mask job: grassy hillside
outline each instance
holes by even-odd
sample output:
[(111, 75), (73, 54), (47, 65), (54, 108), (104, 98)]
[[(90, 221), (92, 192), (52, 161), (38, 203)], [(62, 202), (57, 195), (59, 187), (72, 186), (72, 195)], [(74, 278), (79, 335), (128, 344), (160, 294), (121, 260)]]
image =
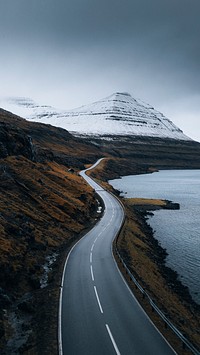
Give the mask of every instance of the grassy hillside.
[(98, 139), (96, 138), (92, 140), (96, 145), (106, 153), (115, 158), (107, 161), (107, 169), (103, 172), (102, 177), (109, 179), (124, 175), (143, 173), (159, 169), (200, 169), (200, 143), (193, 141), (181, 141), (169, 139), (162, 139), (153, 137), (149, 137), (113, 136), (112, 139), (104, 140)]
[[(122, 175), (151, 172), (159, 168), (200, 168), (200, 144), (195, 142), (183, 142), (154, 139), (136, 139), (128, 137), (112, 141), (108, 140), (103, 141), (96, 139), (83, 139), (75, 138), (65, 130), (42, 124), (28, 122), (15, 115), (0, 109), (0, 349), (1, 354), (21, 353), (26, 354), (57, 354), (57, 316), (59, 292), (63, 263), (70, 248), (95, 221), (97, 217), (98, 200), (93, 191), (77, 173), (87, 165), (94, 163), (97, 159), (103, 156), (107, 157), (95, 171), (91, 171), (91, 175), (101, 180), (108, 187), (106, 180)], [(143, 250), (144, 235), (141, 239), (135, 238), (134, 248), (128, 226), (127, 239), (122, 241), (126, 246), (128, 259), (132, 257), (133, 251)], [(145, 256), (140, 253), (139, 258), (145, 261)], [(139, 259), (138, 265), (141, 265), (141, 275), (144, 270)], [(133, 231), (135, 227), (131, 224)]]
[(23, 353), (57, 353), (52, 347), (53, 343), (56, 349), (57, 335), (57, 330), (50, 329), (51, 342), (49, 351), (44, 339), (49, 321), (54, 319), (54, 329), (56, 323), (57, 311), (54, 301), (58, 295), (60, 280), (54, 270), (61, 270), (63, 261), (68, 247), (76, 241), (84, 230), (93, 223), (96, 217), (97, 205), (96, 197), (91, 189), (77, 173), (87, 163), (94, 162), (99, 154), (96, 148), (73, 137), (66, 131), (36, 123), (30, 123), (18, 117), (4, 111), (0, 111), (0, 307), (0, 345), (1, 353), (7, 354), (16, 351)]
[[(200, 306), (193, 301), (187, 287), (182, 285), (178, 278), (177, 273), (165, 265), (165, 261), (167, 254), (165, 250), (161, 248), (157, 240), (153, 236), (153, 232), (150, 226), (146, 223), (147, 211), (166, 207), (166, 202), (162, 200), (140, 199), (131, 198), (133, 199), (123, 199), (127, 216), (125, 224), (119, 237), (117, 243), (117, 247), (131, 272), (157, 305), (168, 318), (187, 339), (199, 349), (200, 345), (199, 333), (200, 327)], [(153, 313), (151, 308), (147, 299), (143, 299), (141, 294), (128, 279), (129, 284), (147, 312), (153, 320), (156, 325), (173, 346), (178, 354), (192, 354), (188, 349), (183, 351), (181, 341), (175, 336), (173, 332), (166, 328), (164, 323), (157, 315)]]

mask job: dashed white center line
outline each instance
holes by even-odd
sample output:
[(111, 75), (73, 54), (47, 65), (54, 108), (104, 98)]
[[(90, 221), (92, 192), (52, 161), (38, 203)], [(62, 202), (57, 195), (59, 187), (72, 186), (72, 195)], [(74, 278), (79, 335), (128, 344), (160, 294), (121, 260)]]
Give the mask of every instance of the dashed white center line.
[(121, 355), (119, 350), (115, 341), (108, 325), (106, 323), (106, 328), (110, 337), (111, 340), (114, 348), (117, 355)]
[(91, 253), (93, 251), (94, 245), (94, 243), (91, 248)]
[(94, 280), (93, 268), (91, 264), (90, 267), (92, 280), (93, 282)]
[(90, 254), (90, 263), (92, 263), (92, 251)]
[(94, 286), (94, 289), (97, 300), (99, 307), (101, 313), (103, 314), (103, 310), (101, 305), (97, 291), (96, 286)]

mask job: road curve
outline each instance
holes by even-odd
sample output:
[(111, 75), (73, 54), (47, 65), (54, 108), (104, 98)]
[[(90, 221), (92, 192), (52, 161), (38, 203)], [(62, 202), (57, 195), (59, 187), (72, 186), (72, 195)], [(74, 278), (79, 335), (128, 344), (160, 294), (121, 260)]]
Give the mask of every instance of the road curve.
[(131, 292), (120, 273), (112, 254), (112, 242), (116, 235), (122, 223), (124, 216), (123, 209), (117, 199), (105, 190), (85, 174), (86, 170), (79, 173), (96, 191), (103, 200), (105, 205), (105, 210), (102, 217), (93, 229), (80, 240), (71, 251), (66, 261), (63, 276), (61, 289), (59, 319), (59, 354), (70, 355), (164, 355), (171, 355), (175, 353), (152, 323)]

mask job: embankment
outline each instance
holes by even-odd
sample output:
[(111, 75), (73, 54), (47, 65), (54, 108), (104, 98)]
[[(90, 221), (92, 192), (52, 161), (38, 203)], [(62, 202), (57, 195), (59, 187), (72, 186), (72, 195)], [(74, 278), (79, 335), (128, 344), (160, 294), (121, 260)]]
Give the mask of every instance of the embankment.
[[(179, 281), (177, 273), (166, 266), (165, 262), (167, 253), (159, 244), (153, 235), (153, 231), (147, 222), (149, 211), (162, 208), (178, 208), (178, 204), (173, 204), (169, 201), (141, 199), (123, 199), (126, 213), (126, 221), (117, 241), (117, 247), (126, 264), (134, 276), (161, 310), (176, 327), (185, 335), (188, 340), (198, 348), (200, 347), (199, 335), (200, 327), (200, 307), (193, 301), (187, 288)], [(156, 325), (173, 346), (176, 350), (178, 354), (190, 354), (185, 350), (183, 351), (181, 342), (174, 335), (170, 330), (165, 328), (165, 324), (153, 312), (147, 301), (143, 299), (141, 293), (136, 290), (135, 286), (131, 283), (130, 279), (127, 279), (134, 293)], [(124, 272), (118, 260), (117, 261), (124, 274)]]

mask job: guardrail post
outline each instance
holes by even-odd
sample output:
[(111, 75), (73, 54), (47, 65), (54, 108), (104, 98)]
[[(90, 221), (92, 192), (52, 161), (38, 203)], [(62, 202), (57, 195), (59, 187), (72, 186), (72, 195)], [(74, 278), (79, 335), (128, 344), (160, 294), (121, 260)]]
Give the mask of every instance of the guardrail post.
[[(136, 290), (137, 288), (143, 293), (143, 297), (145, 297), (146, 296), (152, 309), (152, 312), (156, 311), (159, 316), (164, 320), (165, 328), (170, 327), (174, 333), (175, 333), (178, 338), (182, 340), (182, 348), (186, 350), (186, 347), (191, 350), (193, 354), (198, 355), (200, 355), (200, 352), (184, 337), (182, 337), (180, 333), (158, 308), (155, 303), (154, 300), (149, 297), (148, 293), (145, 292), (137, 281), (133, 276), (130, 271), (127, 267), (123, 259), (123, 258), (118, 250), (117, 246), (117, 242), (119, 235), (120, 231), (116, 237), (116, 239), (115, 250), (120, 262), (126, 270), (126, 273), (133, 277), (132, 280), (134, 282)], [(124, 207), (122, 203), (115, 195), (110, 192), (118, 201), (122, 207), (124, 211)], [(124, 213), (123, 220), (120, 230), (121, 231), (125, 221), (125, 213)]]
[(135, 288), (137, 289), (139, 288), (142, 293), (142, 297), (144, 298), (147, 297), (153, 313), (156, 311), (160, 316), (163, 320), (165, 329), (171, 328), (173, 331), (182, 342), (182, 347), (183, 351), (187, 349), (187, 348), (191, 350), (193, 354), (198, 355), (200, 355), (200, 352), (196, 349), (195, 349), (193, 345), (187, 341), (187, 342), (184, 341), (180, 334), (167, 318), (162, 313), (157, 307), (154, 300), (150, 298), (148, 294), (145, 290), (145, 289), (140, 288), (140, 286), (137, 282), (137, 281), (133, 276), (130, 271), (127, 267), (116, 247), (116, 251), (119, 258), (120, 263), (122, 263), (122, 265), (125, 269), (126, 274), (129, 274), (130, 278), (130, 280), (134, 282)]

